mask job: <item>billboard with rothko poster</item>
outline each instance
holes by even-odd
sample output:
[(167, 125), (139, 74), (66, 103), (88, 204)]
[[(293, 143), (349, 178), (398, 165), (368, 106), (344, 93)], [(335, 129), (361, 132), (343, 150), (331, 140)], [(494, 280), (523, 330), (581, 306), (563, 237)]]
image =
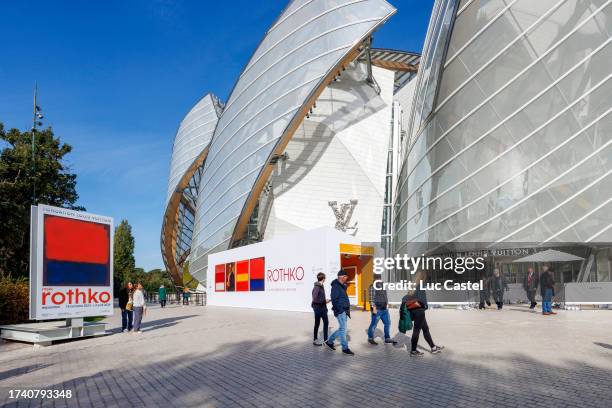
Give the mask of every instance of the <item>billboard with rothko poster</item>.
[(108, 217), (44, 205), (32, 206), (31, 222), (30, 285), (30, 318), (35, 320), (62, 318), (70, 318), (90, 316), (111, 315), (113, 307), (113, 219)]
[(329, 295), (329, 285), (336, 275), (340, 265), (339, 247), (341, 243), (360, 244), (356, 238), (330, 228), (325, 227), (317, 229), (289, 234), (283, 237), (232, 249), (209, 255), (207, 282), (207, 304), (212, 305), (294, 311), (311, 311), (311, 292), (318, 273), (323, 272), (327, 274), (326, 290)]

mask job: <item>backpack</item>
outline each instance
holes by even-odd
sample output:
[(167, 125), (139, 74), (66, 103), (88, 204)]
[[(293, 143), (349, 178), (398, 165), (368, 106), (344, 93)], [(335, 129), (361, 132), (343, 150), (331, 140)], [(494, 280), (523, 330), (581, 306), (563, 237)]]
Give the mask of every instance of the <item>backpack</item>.
[(400, 332), (405, 334), (408, 331), (412, 329), (413, 325), (411, 317), (409, 312), (406, 306), (405, 302), (402, 302), (399, 311), (399, 318), (398, 329)]

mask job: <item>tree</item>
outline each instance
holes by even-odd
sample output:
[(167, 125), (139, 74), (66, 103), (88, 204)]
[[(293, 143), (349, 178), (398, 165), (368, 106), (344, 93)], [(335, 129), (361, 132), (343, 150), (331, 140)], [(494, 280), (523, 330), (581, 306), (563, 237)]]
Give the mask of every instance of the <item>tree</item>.
[(115, 230), (114, 237), (114, 285), (115, 293), (118, 293), (119, 289), (128, 281), (132, 280), (135, 275), (135, 260), (134, 255), (135, 241), (132, 233), (132, 229), (128, 221), (124, 219), (120, 223)]
[[(0, 153), (0, 273), (10, 274), (16, 277), (28, 275), (29, 255), (30, 207), (33, 203), (44, 204), (76, 210), (84, 210), (83, 207), (75, 205), (78, 199), (76, 188), (76, 175), (70, 172), (70, 168), (63, 162), (66, 155), (73, 149), (69, 144), (63, 143), (54, 134), (51, 128), (34, 132), (35, 142), (35, 152), (34, 163), (32, 157), (32, 132), (21, 132), (15, 128), (5, 132), (4, 126), (0, 122), (0, 145), (2, 149)], [(34, 201), (34, 189), (36, 197)]]

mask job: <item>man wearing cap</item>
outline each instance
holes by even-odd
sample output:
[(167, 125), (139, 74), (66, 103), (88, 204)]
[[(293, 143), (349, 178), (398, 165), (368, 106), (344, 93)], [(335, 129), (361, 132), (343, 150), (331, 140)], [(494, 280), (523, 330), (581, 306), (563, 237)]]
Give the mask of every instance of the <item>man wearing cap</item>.
[[(383, 320), (385, 343), (396, 344), (398, 343), (390, 338), (390, 329), (391, 323), (388, 308), (387, 290), (382, 288), (381, 274), (374, 274), (374, 282), (368, 287), (368, 300), (371, 312), (371, 322), (368, 331), (368, 342), (373, 345), (379, 344), (374, 339), (374, 333), (379, 320)], [(378, 289), (376, 289), (374, 283), (378, 281)]]
[(338, 321), (339, 327), (329, 338), (325, 343), (328, 348), (335, 350), (334, 342), (337, 337), (339, 337), (343, 353), (349, 355), (355, 355), (349, 348), (346, 335), (347, 329), (347, 319), (350, 318), (350, 304), (348, 296), (346, 292), (347, 287), (346, 283), (348, 278), (347, 273), (342, 269), (337, 273), (337, 278), (331, 284), (331, 294), (332, 310), (335, 316)]

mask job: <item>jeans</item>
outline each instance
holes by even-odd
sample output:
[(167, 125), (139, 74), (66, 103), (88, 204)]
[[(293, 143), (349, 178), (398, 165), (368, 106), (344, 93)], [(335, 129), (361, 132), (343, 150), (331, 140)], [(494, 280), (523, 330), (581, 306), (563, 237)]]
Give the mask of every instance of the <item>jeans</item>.
[(136, 331), (140, 331), (144, 308), (142, 306), (140, 307), (134, 307), (134, 330)]
[(337, 330), (329, 336), (328, 342), (333, 344), (335, 339), (338, 337), (340, 338), (340, 342), (343, 350), (347, 350), (349, 348), (347, 339), (346, 335), (347, 329), (347, 319), (346, 311), (336, 316), (339, 326)]
[(314, 310), (314, 316), (315, 320), (314, 329), (313, 339), (315, 342), (318, 338), (318, 333), (321, 320), (323, 320), (323, 337), (324, 341), (328, 341), (328, 329), (329, 325), (328, 314), (327, 308), (322, 310)]
[(382, 310), (377, 309), (377, 313), (371, 312), (371, 321), (370, 325), (368, 329), (368, 338), (373, 340), (374, 336), (374, 332), (377, 326), (379, 320), (383, 320), (384, 330), (384, 335), (385, 339), (390, 339), (390, 327), (391, 323), (388, 309)]
[(166, 300), (164, 299), (162, 300), (160, 300), (161, 309), (162, 308), (164, 308), (166, 304)]
[(129, 310), (125, 309), (121, 309), (122, 323), (122, 330), (126, 330), (131, 331), (133, 327), (133, 312)]
[(427, 322), (425, 316), (425, 309), (417, 309), (411, 311), (411, 315), (413, 322), (413, 331), (411, 341), (411, 351), (416, 351), (421, 330), (422, 330), (425, 339), (432, 349), (435, 345), (431, 336)]
[(552, 311), (552, 289), (548, 287), (545, 291), (543, 298), (542, 307), (542, 313), (551, 313)]

